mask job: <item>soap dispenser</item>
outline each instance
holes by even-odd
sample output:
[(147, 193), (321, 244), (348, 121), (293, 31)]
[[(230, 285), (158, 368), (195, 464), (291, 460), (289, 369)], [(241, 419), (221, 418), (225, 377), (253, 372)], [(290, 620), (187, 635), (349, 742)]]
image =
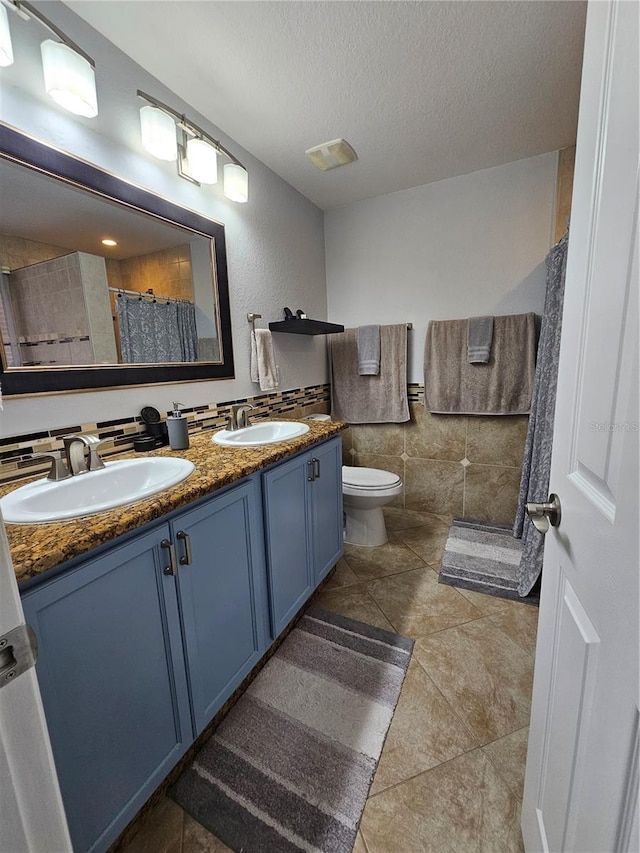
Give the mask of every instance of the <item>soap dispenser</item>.
[(168, 436), (170, 447), (175, 450), (183, 450), (189, 448), (189, 439), (187, 423), (187, 419), (179, 408), (182, 404), (173, 401), (173, 411), (168, 414), (167, 421)]

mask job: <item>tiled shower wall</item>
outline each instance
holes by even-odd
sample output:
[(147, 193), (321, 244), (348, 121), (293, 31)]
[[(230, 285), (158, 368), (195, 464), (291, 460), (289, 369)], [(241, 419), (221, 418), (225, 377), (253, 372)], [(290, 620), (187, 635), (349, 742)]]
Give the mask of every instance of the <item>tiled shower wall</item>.
[(384, 469), (397, 473), (404, 481), (404, 492), (394, 503), (399, 506), (420, 511), (451, 515), (511, 525), (515, 518), (528, 416), (479, 417), (448, 415), (432, 415), (425, 410), (418, 386), (411, 386), (410, 421), (405, 424), (353, 425), (343, 436), (343, 462), (347, 464)]
[(89, 322), (86, 309), (78, 254), (74, 253), (28, 266), (10, 273), (9, 287), (19, 339), (22, 365), (60, 365), (93, 363), (93, 354), (89, 337)]
[(193, 300), (194, 296), (193, 292), (190, 247), (189, 243), (120, 261), (107, 260), (107, 271), (109, 286), (142, 292), (152, 289), (156, 295), (181, 299)]

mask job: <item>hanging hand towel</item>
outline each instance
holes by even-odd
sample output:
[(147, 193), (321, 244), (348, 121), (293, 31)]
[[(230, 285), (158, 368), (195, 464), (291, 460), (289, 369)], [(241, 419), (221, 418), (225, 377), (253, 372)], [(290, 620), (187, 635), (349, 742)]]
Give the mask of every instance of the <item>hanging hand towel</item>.
[(358, 327), (357, 332), (358, 368), (359, 375), (379, 375), (380, 369), (380, 325), (366, 325)]
[(279, 370), (275, 360), (271, 331), (264, 329), (257, 329), (251, 332), (251, 346), (250, 377), (253, 382), (258, 382), (262, 391), (277, 391), (279, 386)]
[(488, 363), (490, 358), (494, 326), (494, 320), (493, 316), (469, 317), (468, 324), (467, 351), (467, 357), (468, 363)]

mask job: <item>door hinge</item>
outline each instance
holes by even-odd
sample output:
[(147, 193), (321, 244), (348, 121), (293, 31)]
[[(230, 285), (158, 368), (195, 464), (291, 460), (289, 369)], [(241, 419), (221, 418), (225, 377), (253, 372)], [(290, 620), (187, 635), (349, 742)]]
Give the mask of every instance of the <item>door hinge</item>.
[(29, 625), (23, 624), (0, 636), (0, 688), (5, 686), (31, 667), (35, 665), (37, 658), (37, 642), (35, 634)]

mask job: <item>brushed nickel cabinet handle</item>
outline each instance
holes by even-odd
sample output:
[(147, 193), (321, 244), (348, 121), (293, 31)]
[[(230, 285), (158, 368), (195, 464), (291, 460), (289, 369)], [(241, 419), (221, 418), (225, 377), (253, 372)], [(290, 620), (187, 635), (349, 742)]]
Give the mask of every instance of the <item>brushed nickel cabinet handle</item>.
[(177, 534), (177, 538), (183, 542), (185, 551), (184, 555), (180, 557), (179, 561), (181, 565), (191, 565), (193, 561), (192, 558), (192, 549), (189, 534), (183, 531), (179, 531)]
[(164, 567), (163, 571), (165, 575), (177, 575), (177, 570), (176, 553), (174, 543), (167, 539), (163, 539), (161, 543), (161, 548), (168, 550), (169, 554), (169, 565)]

